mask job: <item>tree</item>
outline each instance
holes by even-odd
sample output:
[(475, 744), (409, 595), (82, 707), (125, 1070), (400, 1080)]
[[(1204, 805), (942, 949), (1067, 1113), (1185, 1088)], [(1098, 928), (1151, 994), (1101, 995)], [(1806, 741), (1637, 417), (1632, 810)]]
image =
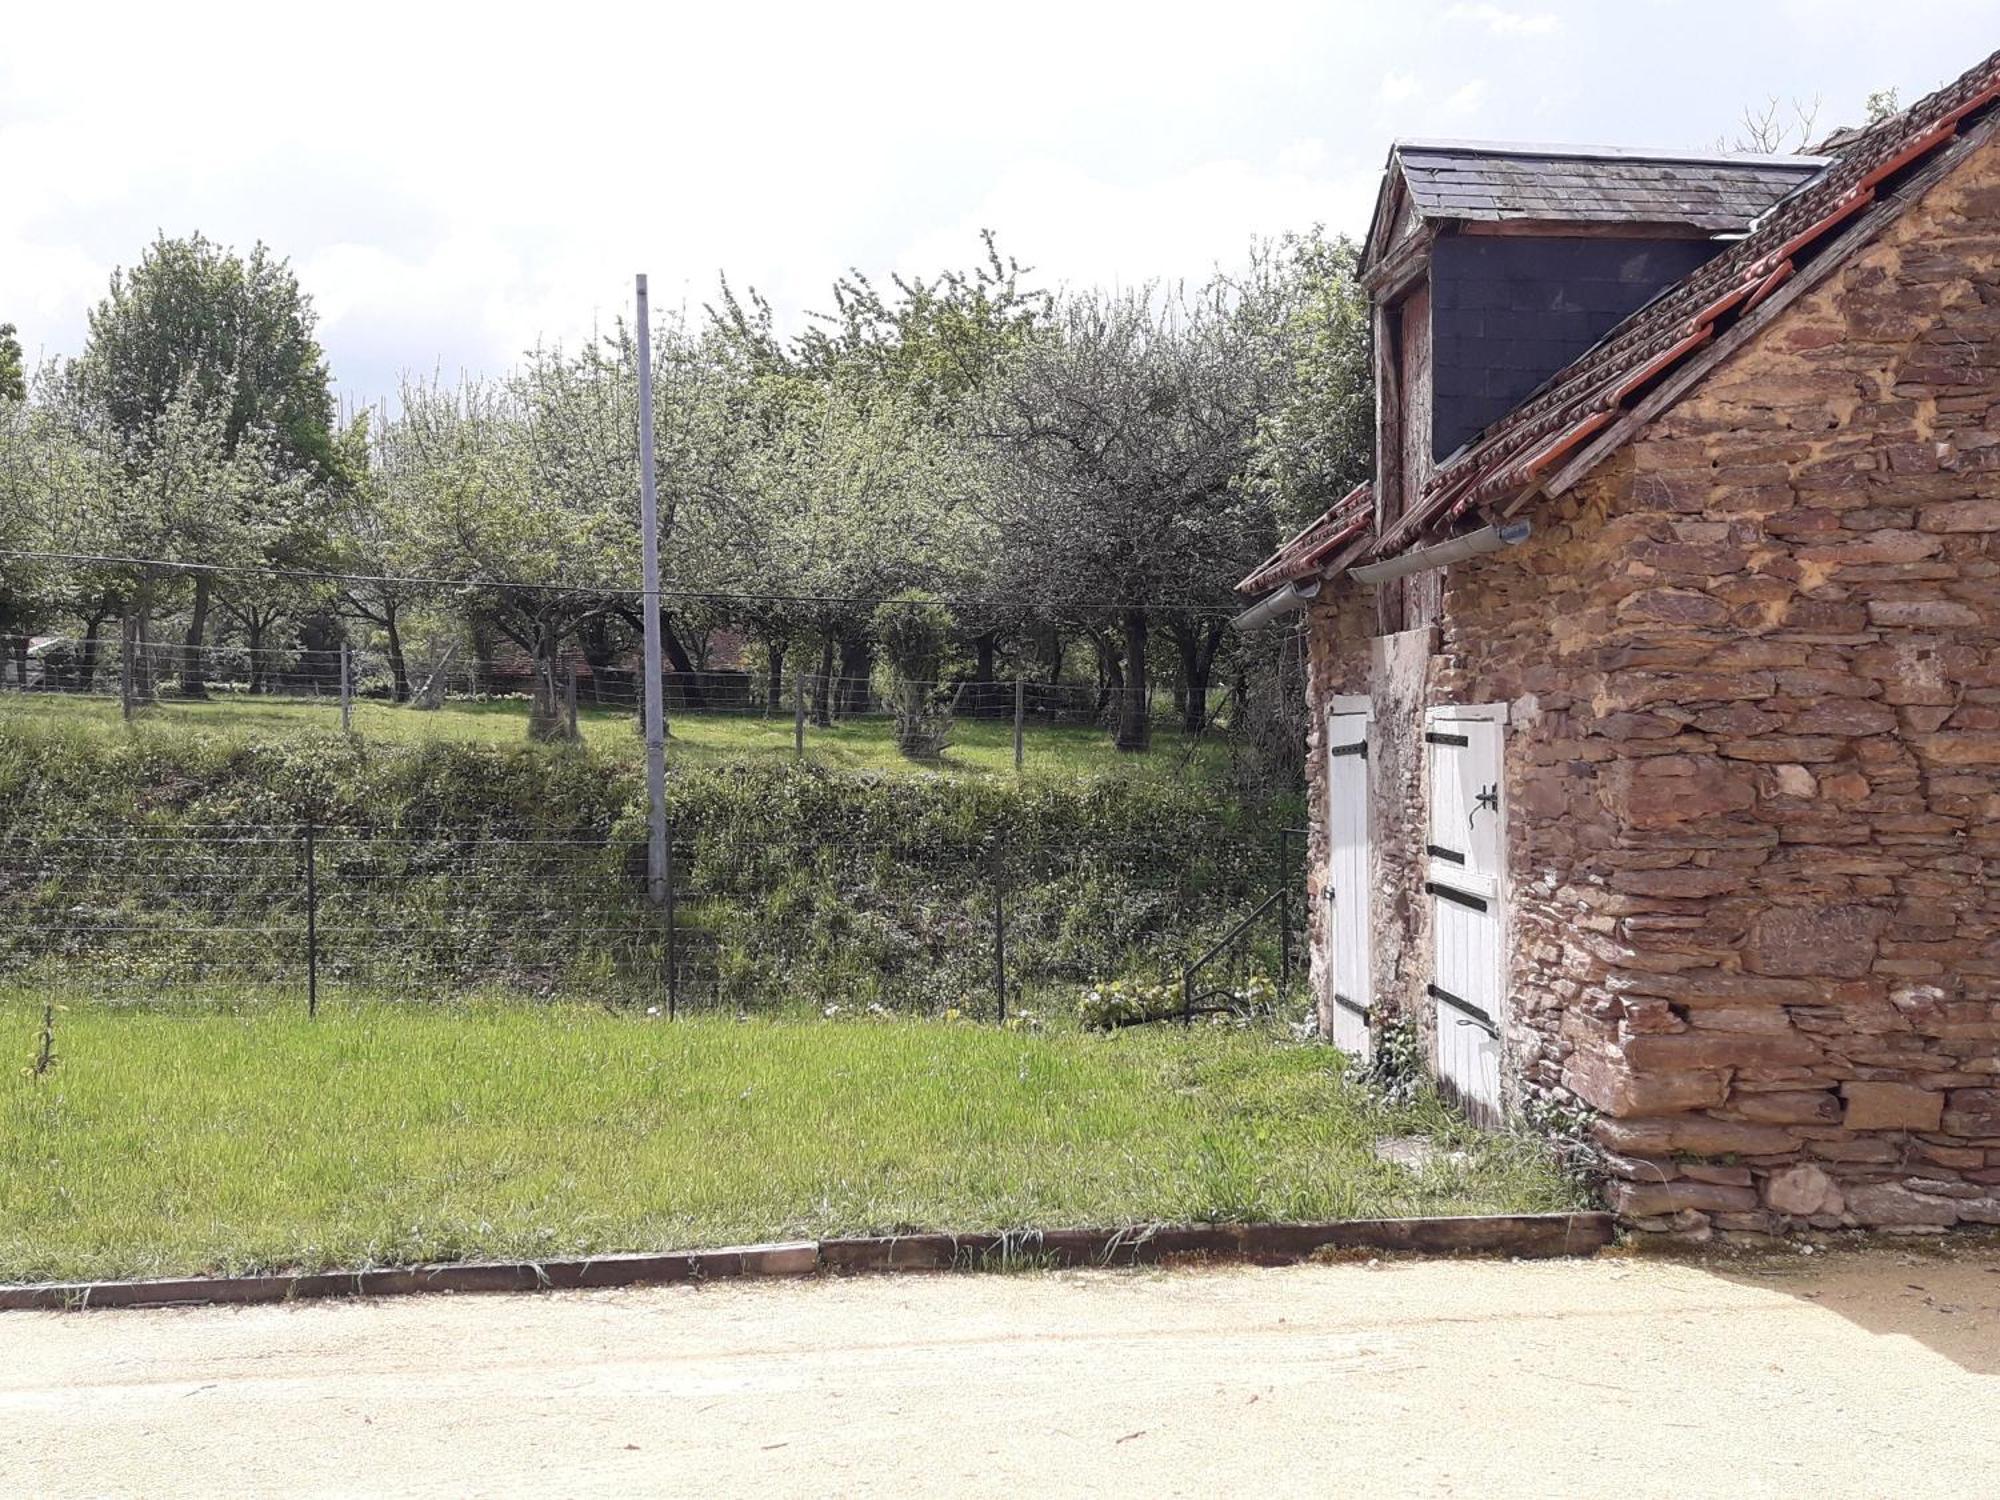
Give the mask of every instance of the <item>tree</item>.
[(551, 739), (567, 733), (554, 679), (561, 646), (583, 618), (606, 607), (606, 543), (616, 541), (610, 496), (582, 497), (572, 489), (539, 485), (522, 382), (470, 379), (449, 390), (440, 383), (404, 383), (395, 439), (413, 467), (408, 520), (410, 556), (427, 575), (466, 580), (455, 591), (455, 601), (472, 625), (476, 643), (485, 625), (528, 652), (534, 665), (535, 694), (530, 719), (530, 736)]
[(1065, 301), (1051, 336), (1022, 345), (974, 419), (994, 466), (979, 500), (1011, 588), (1045, 612), (1087, 626), (1118, 694), (1116, 745), (1125, 751), (1149, 748), (1149, 634), (1156, 619), (1168, 623), (1182, 649), (1188, 723), (1204, 723), (1208, 677), (1233, 600), (1232, 584), (1260, 553), (1270, 531), (1265, 503), (1242, 483), (1261, 411), (1263, 376), (1233, 289), (1218, 281), (1191, 299), (1148, 290), (1118, 294), (1086, 291)]
[(410, 702), (412, 690), (403, 636), (406, 613), (429, 593), (422, 585), (404, 581), (421, 569), (416, 541), (422, 479), (419, 454), (403, 425), (385, 421), (353, 434), (356, 441), (365, 442), (368, 454), (358, 482), (345, 495), (329, 550), (340, 612), (381, 631), (390, 668), (392, 701)]
[(0, 401), (22, 402), (27, 399), (28, 390), (23, 350), (18, 338), (16, 324), (0, 322)]
[(20, 400), (0, 400), (0, 685), (4, 685), (11, 668), (18, 686), (26, 687), (30, 633), (58, 607), (65, 582), (65, 568), (48, 558), (10, 554), (49, 552), (62, 529), (63, 512), (75, 509), (84, 456), (44, 406)]
[(1328, 239), (1318, 227), (1305, 234), (1289, 234), (1257, 251), (1241, 284), (1240, 320), (1263, 368), (1263, 387), (1270, 395), (1259, 418), (1251, 456), (1250, 481), (1270, 504), (1277, 533), (1290, 534), (1319, 515), (1371, 473), (1373, 465), (1374, 404), (1368, 298), (1354, 278), (1359, 254), (1345, 236)]
[(939, 711), (939, 678), (953, 625), (952, 616), (940, 600), (922, 590), (907, 590), (877, 606), (872, 623), (889, 662), (892, 676), (892, 702), (899, 751), (915, 759), (936, 759), (948, 744), (949, 716)]
[[(81, 389), (100, 411), (130, 463), (142, 467), (171, 407), (213, 408), (201, 418), (226, 463), (248, 437), (260, 447), (257, 464), (281, 485), (338, 485), (349, 477), (333, 432), (333, 407), (326, 365), (314, 335), (315, 313), (288, 263), (257, 243), (246, 258), (197, 234), (186, 238), (158, 237), (130, 270), (114, 271), (107, 296), (89, 315), (88, 341), (77, 371)], [(194, 579), (180, 690), (191, 697), (205, 695), (201, 655), (216, 576), (204, 572)], [(266, 525), (259, 530), (275, 536), (286, 528)], [(245, 510), (255, 510), (258, 497), (248, 496)]]
[[(74, 532), (85, 551), (134, 561), (99, 564), (90, 569), (96, 586), (109, 591), (119, 609), (135, 618), (141, 646), (150, 646), (152, 621), (185, 593), (211, 590), (217, 578), (235, 577), (257, 583), (280, 536), (295, 529), (311, 532), (321, 523), (311, 514), (311, 488), (303, 476), (283, 474), (264, 432), (245, 431), (231, 450), (224, 433), (224, 405), (204, 397), (191, 377), (157, 417), (129, 438), (89, 424), (96, 409), (68, 407), (85, 424), (79, 429), (85, 448), (102, 461), (104, 478), (85, 493), (88, 509), (77, 517)], [(137, 684), (143, 696), (152, 692), (154, 663), (150, 651), (141, 651)]]
[(1745, 106), (1741, 113), (1736, 134), (1732, 137), (1717, 137), (1717, 151), (1771, 155), (1807, 153), (1814, 139), (1821, 102), (1817, 95), (1809, 101), (1794, 98), (1783, 106), (1776, 96), (1770, 96), (1762, 108)]
[[(982, 257), (966, 270), (948, 270), (930, 279), (893, 275), (886, 290), (857, 267), (834, 281), (831, 310), (813, 314), (806, 330), (788, 342), (775, 334), (770, 307), (754, 288), (740, 301), (725, 281), (710, 317), (766, 403), (781, 407), (807, 385), (835, 389), (849, 416), (867, 407), (878, 435), (895, 425), (929, 426), (945, 434), (1017, 349), (1046, 332), (1055, 302), (1049, 293), (1024, 284), (1033, 271), (1001, 253), (992, 231), (981, 231)], [(1018, 600), (1005, 591), (987, 589), (988, 572), (939, 553), (915, 570), (937, 588), (949, 571), (959, 630), (973, 650), (975, 679), (990, 684), (1001, 636), (1026, 622)], [(865, 694), (873, 650), (871, 620), (865, 606), (832, 623), (844, 693), (856, 701)], [(961, 536), (977, 529), (977, 517), (932, 515)], [(890, 448), (906, 449), (929, 441), (921, 434), (889, 438)], [(970, 708), (979, 711), (994, 694), (977, 688)], [(769, 645), (776, 624), (753, 623)], [(960, 483), (955, 497), (962, 504), (971, 487)], [(828, 658), (827, 630), (815, 627)], [(832, 678), (831, 660), (826, 659), (819, 677)]]

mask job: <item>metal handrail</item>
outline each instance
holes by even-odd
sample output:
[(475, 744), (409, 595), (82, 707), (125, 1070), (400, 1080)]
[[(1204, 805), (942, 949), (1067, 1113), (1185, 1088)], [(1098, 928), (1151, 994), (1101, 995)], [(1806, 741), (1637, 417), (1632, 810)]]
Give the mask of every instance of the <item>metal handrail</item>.
[(1268, 911), (1288, 895), (1288, 887), (1282, 887), (1269, 895), (1257, 907), (1183, 972), (1182, 981), (1182, 1023), (1191, 1024), (1194, 1011), (1193, 1002), (1193, 981), (1196, 974), (1211, 961), (1238, 941), (1246, 931)]

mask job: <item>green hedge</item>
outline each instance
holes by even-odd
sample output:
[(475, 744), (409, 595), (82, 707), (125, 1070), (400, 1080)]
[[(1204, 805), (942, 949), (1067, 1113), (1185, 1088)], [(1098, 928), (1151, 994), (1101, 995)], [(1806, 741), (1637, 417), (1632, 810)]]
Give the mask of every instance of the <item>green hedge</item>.
[[(118, 740), (37, 727), (0, 734), (0, 897), (13, 920), (0, 938), (0, 972), (117, 983), (136, 995), (304, 980), (304, 824), (314, 824), (322, 980), (428, 994), (488, 984), (653, 1003), (664, 989), (664, 924), (644, 899), (645, 817), (642, 779), (631, 766), (586, 751), (470, 744), (370, 745), (335, 735), (248, 747), (195, 738)], [(671, 775), (680, 971), (688, 1001), (759, 1009), (802, 1004), (983, 1011), (991, 1005), (994, 891), (1005, 914), (1009, 979), (1026, 991), (1177, 964), (1268, 891), (1276, 869), (1269, 821), (1221, 801), (1213, 788), (1110, 776), (1014, 787), (1002, 781), (745, 766), (680, 770)]]

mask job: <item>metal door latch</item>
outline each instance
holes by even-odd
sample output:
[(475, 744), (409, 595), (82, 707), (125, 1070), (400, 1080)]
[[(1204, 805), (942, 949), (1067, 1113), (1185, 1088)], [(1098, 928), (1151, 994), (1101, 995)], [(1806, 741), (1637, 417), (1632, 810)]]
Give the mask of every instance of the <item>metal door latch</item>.
[(1468, 813), (1468, 826), (1471, 825), (1479, 810), (1487, 810), (1497, 814), (1499, 806), (1499, 796), (1497, 783), (1485, 786), (1475, 796), (1475, 807)]

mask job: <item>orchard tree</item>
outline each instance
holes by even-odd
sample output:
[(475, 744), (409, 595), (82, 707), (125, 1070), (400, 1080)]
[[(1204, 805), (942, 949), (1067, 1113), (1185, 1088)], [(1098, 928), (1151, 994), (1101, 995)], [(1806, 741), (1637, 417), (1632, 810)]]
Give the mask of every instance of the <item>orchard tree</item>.
[(573, 493), (541, 487), (519, 383), (468, 379), (452, 390), (437, 382), (404, 384), (395, 438), (413, 466), (409, 517), (410, 555), (427, 575), (458, 580), (453, 599), (469, 622), (478, 655), (485, 632), (494, 630), (530, 654), (535, 666), (535, 697), (530, 723), (530, 736), (555, 739), (567, 731), (555, 703), (554, 674), (558, 651), (582, 619), (605, 608), (606, 547), (617, 542), (608, 500), (579, 506)]
[[(753, 290), (741, 301), (725, 281), (710, 319), (768, 395), (775, 380), (781, 402), (796, 394), (789, 380), (837, 390), (850, 411), (872, 405), (878, 413), (895, 410), (897, 422), (931, 426), (948, 445), (963, 412), (1021, 347), (1046, 333), (1054, 304), (1050, 294), (1026, 284), (1033, 271), (1001, 253), (992, 231), (981, 232), (982, 257), (966, 270), (947, 270), (932, 278), (892, 275), (885, 287), (857, 268), (834, 281), (830, 310), (813, 313), (806, 329), (789, 342), (776, 336), (769, 304)], [(957, 628), (973, 653), (975, 679), (990, 683), (1001, 638), (1027, 623), (1019, 600), (1006, 589), (992, 588), (985, 568), (957, 566), (966, 558), (934, 556), (934, 571), (953, 571)], [(840, 627), (842, 681), (861, 684), (870, 674), (874, 634), (866, 611), (857, 611)], [(933, 517), (961, 535), (979, 527), (979, 517), (969, 514), (955, 518)], [(954, 503), (965, 504), (972, 487), (961, 482), (951, 488)]]
[(1270, 530), (1262, 504), (1243, 484), (1260, 409), (1261, 381), (1229, 288), (1217, 283), (1193, 298), (1143, 291), (1078, 293), (1063, 304), (1052, 336), (1024, 344), (982, 404), (974, 426), (993, 463), (980, 503), (1012, 588), (1047, 615), (1073, 620), (1090, 631), (1117, 689), (1116, 745), (1123, 750), (1148, 749), (1151, 632), (1156, 621), (1166, 625), (1181, 650), (1189, 726), (1198, 729), (1204, 719), (1208, 680), (1237, 577), (1254, 561)]
[[(254, 467), (271, 475), (279, 491), (240, 497), (245, 513), (264, 503), (294, 505), (297, 486), (336, 486), (349, 478), (335, 434), (328, 371), (314, 333), (316, 315), (288, 262), (256, 244), (246, 258), (198, 234), (184, 238), (158, 237), (131, 269), (114, 272), (106, 298), (90, 312), (88, 341), (78, 369), (81, 390), (98, 409), (127, 463), (142, 468), (151, 461), (150, 446), (164, 432), (187, 433), (187, 411), (199, 407), (204, 441), (212, 433), (226, 465), (247, 440), (257, 446)], [(188, 696), (205, 696), (201, 654), (218, 575), (200, 573), (192, 584), (181, 689)], [(281, 518), (257, 529), (268, 538), (288, 531)], [(177, 406), (183, 413), (170, 425), (167, 414)]]

